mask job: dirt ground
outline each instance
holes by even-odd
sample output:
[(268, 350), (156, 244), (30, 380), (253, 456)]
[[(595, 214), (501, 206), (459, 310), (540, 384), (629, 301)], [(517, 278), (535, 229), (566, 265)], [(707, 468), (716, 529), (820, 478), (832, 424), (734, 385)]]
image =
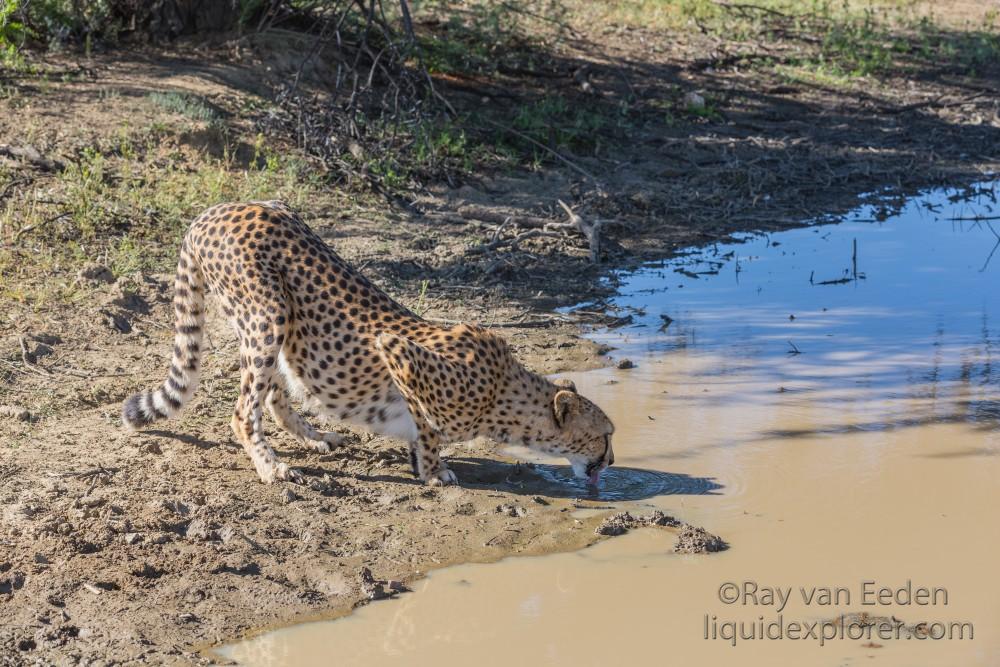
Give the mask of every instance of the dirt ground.
[[(272, 440), (284, 459), (306, 471), (309, 485), (261, 485), (227, 426), (237, 384), (235, 340), (213, 309), (202, 385), (181, 420), (135, 436), (121, 430), (119, 404), (132, 392), (163, 380), (170, 344), (171, 259), (186, 215), (214, 202), (193, 199), (258, 193), (288, 198), (336, 249), (382, 286), (430, 319), (478, 321), (500, 329), (530, 368), (547, 373), (604, 366), (607, 352), (581, 337), (581, 327), (626, 324), (628, 313), (608, 312), (602, 300), (614, 286), (613, 271), (743, 232), (780, 230), (844, 212), (879, 193), (883, 209), (923, 186), (972, 183), (1000, 164), (997, 64), (971, 69), (925, 59), (863, 77), (824, 78), (786, 66), (809, 40), (729, 38), (711, 30), (667, 28), (602, 15), (601, 20), (573, 17), (569, 35), (529, 66), (505, 60), (488, 76), (467, 72), (437, 74), (438, 86), (460, 108), (487, 106), (495, 118), (512, 117), (543, 95), (559, 94), (579, 107), (616, 108), (628, 97), (623, 125), (600, 124), (601, 141), (561, 145), (528, 167), (474, 169), (408, 190), (403, 205), (366, 193), (312, 183), (308, 157), (294, 172), (253, 172), (256, 104), (289, 70), (267, 45), (222, 39), (192, 48), (184, 57), (151, 50), (117, 51), (84, 59), (38, 55), (39, 71), (4, 76), (0, 112), (0, 554), (0, 664), (184, 664), (212, 661), (204, 648), (292, 621), (335, 616), (396, 589), (430, 569), (451, 564), (580, 548), (594, 542), (601, 517), (577, 521), (570, 510), (592, 503), (552, 493), (529, 467), (505, 459), (486, 441), (456, 446), (449, 456), (461, 486), (425, 489), (410, 477), (401, 443), (350, 432), (349, 445), (328, 456), (304, 451), (272, 428)], [(518, 238), (545, 223), (564, 221), (558, 199), (603, 229), (599, 263), (590, 261), (587, 241), (574, 234)], [(229, 131), (224, 152), (217, 127), (155, 103), (154, 92), (194, 94), (219, 110)], [(108, 227), (105, 236), (87, 236), (72, 225), (85, 219)], [(417, 16), (422, 31), (440, 30), (442, 24)], [(143, 230), (129, 246), (130, 225)], [(92, 192), (101, 206), (82, 206)]]

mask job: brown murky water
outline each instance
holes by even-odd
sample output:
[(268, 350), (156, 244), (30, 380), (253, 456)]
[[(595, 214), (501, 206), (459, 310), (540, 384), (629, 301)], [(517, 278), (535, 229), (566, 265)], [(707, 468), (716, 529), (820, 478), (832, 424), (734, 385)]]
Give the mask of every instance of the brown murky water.
[[(856, 665), (1000, 665), (1000, 588), (995, 575), (1000, 539), (1000, 325), (1000, 269), (986, 258), (1000, 239), (986, 223), (946, 220), (990, 211), (993, 189), (989, 186), (972, 202), (948, 192), (930, 193), (884, 223), (858, 222), (805, 229), (695, 253), (684, 260), (621, 277), (620, 306), (635, 316), (635, 326), (602, 335), (636, 363), (634, 370), (608, 370), (572, 375), (580, 390), (605, 407), (616, 423), (616, 460), (596, 498), (637, 513), (657, 508), (725, 537), (732, 548), (716, 555), (671, 554), (674, 537), (668, 529), (640, 529), (577, 553), (444, 569), (417, 583), (415, 592), (393, 601), (374, 603), (341, 620), (300, 625), (225, 648), (225, 654), (245, 665), (596, 665), (625, 660), (630, 664)], [(910, 628), (920, 622), (935, 639), (883, 627), (825, 623), (850, 612), (897, 619)], [(555, 486), (574, 485), (560, 464), (537, 468)], [(894, 600), (878, 599), (882, 587), (898, 592)]]

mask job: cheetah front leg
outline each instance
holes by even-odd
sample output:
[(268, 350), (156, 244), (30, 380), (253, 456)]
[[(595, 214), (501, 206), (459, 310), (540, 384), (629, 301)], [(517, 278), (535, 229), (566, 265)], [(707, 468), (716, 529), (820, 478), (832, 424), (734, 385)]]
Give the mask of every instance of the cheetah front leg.
[(270, 391), (266, 402), (269, 410), (278, 426), (293, 436), (301, 443), (322, 454), (330, 453), (333, 447), (337, 447), (344, 443), (345, 438), (340, 434), (333, 432), (323, 432), (315, 428), (301, 415), (292, 408), (285, 391), (280, 387), (275, 386)]
[(415, 475), (429, 486), (440, 486), (458, 483), (458, 478), (441, 459), (440, 454), (442, 439), (439, 433), (423, 420), (418, 420), (418, 434), (416, 440), (409, 443), (411, 463)]

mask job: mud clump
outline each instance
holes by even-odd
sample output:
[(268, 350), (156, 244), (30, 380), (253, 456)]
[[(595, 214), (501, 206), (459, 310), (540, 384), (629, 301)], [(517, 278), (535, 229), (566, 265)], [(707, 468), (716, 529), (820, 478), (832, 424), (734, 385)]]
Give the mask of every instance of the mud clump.
[(595, 530), (596, 535), (615, 536), (623, 534), (633, 528), (645, 526), (678, 527), (684, 523), (660, 511), (655, 511), (647, 516), (636, 517), (626, 511), (604, 519)]
[(623, 512), (614, 515), (603, 520), (599, 526), (595, 529), (595, 533), (599, 535), (610, 536), (615, 536), (623, 534), (633, 527), (637, 526), (636, 519), (628, 512)]
[(722, 551), (728, 548), (728, 544), (719, 537), (708, 532), (703, 528), (685, 524), (681, 529), (674, 547), (674, 553), (712, 553)]
[(77, 282), (81, 282), (98, 285), (101, 284), (110, 284), (115, 282), (115, 276), (111, 269), (104, 265), (93, 263), (87, 263), (77, 272)]
[(704, 529), (681, 521), (660, 511), (654, 511), (651, 515), (637, 517), (626, 511), (610, 516), (603, 520), (595, 530), (596, 534), (604, 536), (616, 536), (624, 534), (633, 528), (648, 526), (677, 528), (681, 528), (673, 549), (674, 553), (712, 553), (728, 549), (728, 544), (719, 537), (708, 532)]

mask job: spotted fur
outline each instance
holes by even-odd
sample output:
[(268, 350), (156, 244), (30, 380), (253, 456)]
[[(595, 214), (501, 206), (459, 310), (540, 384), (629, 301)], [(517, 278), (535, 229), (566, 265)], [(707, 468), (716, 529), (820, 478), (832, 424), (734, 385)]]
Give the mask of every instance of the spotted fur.
[(274, 201), (217, 205), (195, 219), (183, 241), (178, 262), (174, 300), (175, 334), (173, 356), (166, 381), (158, 389), (134, 394), (123, 405), (123, 422), (134, 430), (176, 415), (195, 391), (199, 371), (206, 290), (217, 295), (239, 338), (241, 384), (231, 426), (263, 481), (303, 481), (300, 473), (281, 462), (265, 439), (262, 410), (266, 407), (278, 425), (303, 443), (323, 453), (341, 442), (340, 435), (318, 431), (290, 406), (286, 390), (318, 414), (408, 442), (414, 473), (428, 484), (454, 484), (456, 477), (440, 459), (443, 444), (484, 436), (568, 457), (577, 475), (594, 477), (614, 460), (611, 442), (613, 426), (601, 409), (577, 393), (571, 382), (552, 382), (523, 368), (502, 338), (477, 325), (465, 324), (447, 328), (428, 322), (393, 300), (340, 258), (285, 204)]

